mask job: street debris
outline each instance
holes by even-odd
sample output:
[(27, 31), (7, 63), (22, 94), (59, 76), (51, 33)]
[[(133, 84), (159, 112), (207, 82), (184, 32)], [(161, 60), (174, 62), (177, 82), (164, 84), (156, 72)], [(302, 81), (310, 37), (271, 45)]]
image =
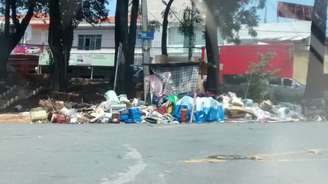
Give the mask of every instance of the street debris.
[(221, 163), (225, 162), (224, 160), (212, 159), (196, 159), (194, 160), (188, 160), (184, 161), (184, 163), (189, 164), (195, 164), (210, 163)]
[(26, 112), (22, 113), (8, 114), (0, 114), (0, 123), (20, 123), (25, 124), (30, 123), (32, 122), (31, 118), (30, 113)]
[(185, 163), (188, 164), (197, 164), (218, 163), (222, 163), (228, 161), (241, 161), (245, 160), (256, 161), (266, 161), (287, 162), (297, 161), (316, 160), (325, 159), (327, 155), (327, 149), (308, 149), (310, 150), (285, 152), (266, 154), (247, 155), (235, 154), (224, 154), (212, 155), (205, 158), (199, 159), (194, 159), (182, 161)]
[(228, 94), (224, 94), (219, 97), (224, 105), (226, 118), (230, 119), (246, 120), (244, 121), (254, 120), (260, 122), (295, 122), (305, 120), (305, 118), (302, 113), (302, 106), (288, 103), (280, 103), (275, 105), (269, 100), (264, 101), (259, 104), (254, 102), (250, 99), (245, 99), (243, 100), (235, 95), (234, 93), (229, 92)]
[[(21, 114), (4, 114), (0, 116), (0, 122), (52, 123), (61, 124), (110, 123), (117, 124), (121, 123), (132, 124), (188, 124), (192, 123), (199, 124), (205, 123), (240, 122), (295, 122), (305, 120), (303, 115), (301, 106), (288, 103), (281, 103), (275, 104), (271, 101), (267, 100), (257, 103), (250, 99), (243, 99), (239, 97), (234, 93), (230, 92), (217, 96), (209, 94), (186, 93), (182, 94), (177, 94), (172, 83), (170, 72), (167, 72), (160, 75), (153, 75), (146, 79), (150, 80), (148, 88), (151, 95), (147, 102), (137, 98), (129, 99), (126, 94), (118, 94), (112, 90), (102, 92), (102, 100), (92, 104), (85, 103), (82, 96), (77, 92), (63, 93), (65, 92), (53, 92), (52, 96), (47, 98), (39, 98), (38, 105), (25, 112), (27, 110), (26, 103), (13, 105), (13, 112)], [(12, 93), (17, 87), (17, 86), (7, 88), (0, 93), (0, 100)], [(41, 88), (37, 88), (30, 92), (34, 95), (40, 92)], [(3, 103), (7, 106), (15, 102), (15, 100), (9, 104)]]
[(48, 115), (47, 111), (42, 108), (34, 108), (36, 109), (31, 109), (30, 115), (31, 117), (32, 122), (46, 122), (48, 119)]

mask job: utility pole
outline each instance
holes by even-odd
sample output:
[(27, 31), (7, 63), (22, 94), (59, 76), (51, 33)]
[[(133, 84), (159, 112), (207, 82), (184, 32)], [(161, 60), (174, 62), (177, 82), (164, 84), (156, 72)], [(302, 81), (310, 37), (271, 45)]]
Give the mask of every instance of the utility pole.
[[(143, 61), (142, 61), (144, 72), (143, 70), (144, 76), (144, 99), (146, 103), (151, 99), (147, 99), (148, 92), (146, 88), (146, 82), (145, 78), (150, 74), (149, 68), (150, 67), (144, 64), (150, 64), (150, 40), (146, 39), (143, 39), (142, 46), (142, 57)], [(141, 0), (142, 14), (142, 32), (147, 32), (149, 31), (148, 20), (148, 9), (147, 0)]]
[(310, 56), (309, 59), (308, 70), (307, 83), (305, 93), (305, 99), (314, 98), (319, 98), (323, 97), (324, 91), (328, 90), (327, 86), (328, 82), (324, 74), (324, 62), (326, 38), (327, 12), (327, 6), (328, 4), (326, 0), (315, 0), (315, 3), (313, 11), (311, 30)]
[[(147, 0), (141, 0), (142, 2), (142, 32), (147, 32), (149, 31), (148, 24), (148, 11)], [(143, 49), (143, 64), (149, 64), (150, 62), (150, 40), (147, 39), (143, 39), (143, 45), (142, 43)]]
[[(313, 113), (318, 115), (324, 114), (327, 118), (328, 94), (328, 78), (327, 74), (324, 74), (324, 68), (326, 44), (327, 8), (328, 5), (327, 0), (315, 0), (312, 16), (311, 35), (310, 51), (309, 58), (307, 80), (306, 87), (304, 97), (303, 111), (306, 117), (311, 117)], [(315, 109), (321, 111), (319, 114), (311, 109)]]

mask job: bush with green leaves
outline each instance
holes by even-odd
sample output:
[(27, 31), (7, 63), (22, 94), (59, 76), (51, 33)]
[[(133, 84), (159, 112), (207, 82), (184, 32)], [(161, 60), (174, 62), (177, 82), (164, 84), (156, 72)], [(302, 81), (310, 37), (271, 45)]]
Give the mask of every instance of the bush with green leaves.
[(270, 80), (274, 78), (274, 74), (279, 71), (276, 70), (272, 71), (268, 71), (268, 65), (272, 57), (272, 53), (264, 53), (266, 54), (262, 54), (258, 57), (260, 57), (259, 62), (255, 62), (251, 64), (246, 75), (245, 76), (247, 79), (247, 87), (245, 97), (248, 98), (252, 99), (256, 102), (260, 102), (264, 100), (269, 99), (274, 101), (274, 97), (271, 93), (269, 89), (269, 84)]

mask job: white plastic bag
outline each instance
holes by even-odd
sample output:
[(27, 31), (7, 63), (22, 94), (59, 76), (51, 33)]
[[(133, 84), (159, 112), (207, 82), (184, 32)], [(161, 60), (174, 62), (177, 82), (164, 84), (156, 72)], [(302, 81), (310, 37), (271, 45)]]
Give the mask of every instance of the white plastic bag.
[(105, 95), (106, 101), (107, 101), (114, 103), (120, 103), (119, 99), (115, 91), (111, 90), (110, 90), (106, 92)]

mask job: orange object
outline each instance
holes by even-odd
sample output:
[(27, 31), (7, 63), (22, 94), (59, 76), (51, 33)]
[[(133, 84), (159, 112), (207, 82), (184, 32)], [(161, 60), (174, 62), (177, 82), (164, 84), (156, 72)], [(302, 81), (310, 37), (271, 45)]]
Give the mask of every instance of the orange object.
[(181, 119), (180, 117), (181, 123), (186, 123), (187, 121), (187, 111), (189, 111), (185, 108), (182, 108), (180, 111), (180, 115)]
[(118, 113), (113, 113), (112, 116), (112, 122), (115, 123), (120, 123), (120, 114)]

